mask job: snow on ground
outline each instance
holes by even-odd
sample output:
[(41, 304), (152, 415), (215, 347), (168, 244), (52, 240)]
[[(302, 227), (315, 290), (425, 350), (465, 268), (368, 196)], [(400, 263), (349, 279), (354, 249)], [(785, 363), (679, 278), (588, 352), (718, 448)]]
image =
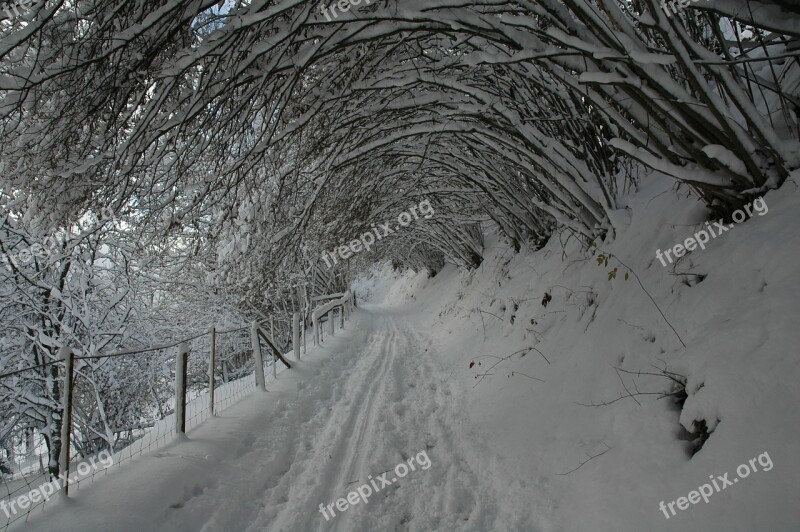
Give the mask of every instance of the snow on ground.
[[(800, 402), (799, 342), (800, 280), (796, 277), (800, 235), (796, 230), (800, 201), (794, 181), (779, 192), (766, 195), (768, 211), (726, 231), (672, 265), (662, 266), (654, 254), (684, 241), (705, 225), (702, 209), (678, 190), (645, 188), (616, 213), (622, 224), (613, 243), (599, 246), (611, 257), (607, 266), (596, 263), (597, 250), (583, 252), (566, 232), (535, 253), (514, 253), (498, 241), (488, 241), (485, 263), (474, 273), (459, 272), (450, 266), (430, 280), (424, 272), (409, 280), (408, 273), (383, 291), (389, 303), (411, 305), (418, 330), (434, 331), (432, 350), (444, 356), (439, 362), (463, 388), (472, 422), (517, 474), (544, 486), (530, 502), (556, 501), (551, 526), (563, 531), (711, 530), (800, 530), (800, 429), (795, 408)], [(689, 377), (684, 409), (657, 393), (674, 390), (665, 377), (619, 373), (615, 369), (658, 373), (660, 368)], [(676, 501), (668, 520), (659, 508), (714, 480), (722, 488), (725, 473), (734, 483), (680, 512)], [(704, 421), (713, 432), (700, 451), (692, 457), (689, 431)], [(736, 467), (755, 458), (758, 471), (737, 479)], [(627, 397), (606, 406), (581, 406), (609, 402), (627, 394), (626, 390), (657, 394)], [(686, 345), (685, 349), (649, 297), (648, 291)], [(506, 356), (529, 346), (537, 349), (503, 360)], [(609, 272), (618, 267), (616, 279), (609, 280)], [(544, 307), (545, 293), (552, 298)]]
[[(535, 483), (511, 484), (507, 466), (473, 434), (460, 391), (436, 365), (438, 357), (429, 351), (430, 341), (421, 333), (409, 327), (406, 315), (387, 309), (358, 310), (343, 336), (326, 341), (324, 349), (315, 349), (295, 368), (282, 372), (266, 394), (255, 394), (187, 434), (189, 440), (178, 442), (150, 454), (85, 488), (65, 504), (62, 500), (29, 520), (27, 530), (106, 530), (110, 522), (116, 531), (163, 530), (342, 530), (531, 530), (538, 527), (533, 523)], [(356, 505), (326, 521), (319, 509), (320, 503), (331, 504), (363, 484), (422, 452), (430, 459), (430, 466), (398, 479), (393, 472), (384, 478), (392, 483), (360, 505)]]
[[(145, 431), (143, 435), (128, 446), (118, 450), (111, 457), (109, 466), (105, 460), (94, 460), (100, 464), (92, 467), (92, 461), (85, 458), (71, 461), (69, 480), (71, 493), (81, 489), (88, 483), (95, 481), (98, 474), (109, 474), (116, 468), (126, 465), (127, 461), (138, 455), (161, 447), (175, 439), (176, 429), (175, 413), (171, 413), (154, 422), (151, 428)], [(256, 389), (254, 377), (252, 374), (215, 386), (215, 412), (221, 412), (251, 393)], [(4, 483), (5, 492), (0, 495), (0, 501), (10, 502), (34, 489), (48, 483), (48, 478), (40, 470)], [(194, 393), (188, 398), (186, 406), (186, 427), (188, 432), (202, 424), (210, 417), (209, 397), (207, 391)], [(272, 369), (273, 360), (269, 354), (264, 367), (265, 381), (268, 386), (274, 379)], [(33, 513), (49, 509), (51, 502), (45, 499), (44, 504), (32, 509)], [(278, 360), (275, 373), (279, 375), (288, 368)], [(87, 475), (79, 474), (79, 466), (82, 462), (89, 467)], [(288, 358), (292, 357), (291, 350), (283, 355)]]
[[(449, 266), (435, 276), (395, 272), (385, 264), (353, 283), (361, 306), (346, 329), (268, 387), (188, 433), (190, 439), (170, 445), (125, 466), (29, 521), (29, 530), (113, 530), (335, 530), (704, 531), (799, 530), (800, 431), (795, 410), (800, 401), (797, 322), (800, 281), (795, 276), (800, 236), (796, 231), (800, 201), (794, 181), (778, 192), (765, 196), (769, 211), (738, 225), (665, 269), (655, 257), (656, 250), (674, 246), (704, 226), (701, 209), (680, 190), (646, 187), (617, 212), (619, 230), (613, 242), (587, 253), (565, 232), (537, 252), (514, 253), (496, 237), (487, 239), (486, 260), (478, 270), (467, 274)], [(375, 495), (326, 521), (318, 510), (424, 450), (431, 468), (415, 470)], [(676, 500), (726, 474), (731, 484), (681, 511)], [(688, 377), (686, 405), (658, 395), (676, 389), (660, 368)], [(701, 421), (712, 431), (696, 455), (691, 448)], [(750, 463), (757, 471), (738, 479), (737, 466)], [(670, 502), (677, 513), (667, 519), (658, 506)], [(608, 264), (597, 265), (597, 253), (609, 255)]]

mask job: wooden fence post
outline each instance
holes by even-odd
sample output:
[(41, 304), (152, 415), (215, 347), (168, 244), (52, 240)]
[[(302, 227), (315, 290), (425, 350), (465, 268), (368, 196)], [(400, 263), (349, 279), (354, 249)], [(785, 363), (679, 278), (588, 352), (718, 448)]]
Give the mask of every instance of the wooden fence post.
[(74, 353), (68, 346), (64, 346), (60, 349), (59, 358), (64, 361), (65, 369), (62, 396), (62, 415), (61, 438), (61, 446), (59, 458), (59, 473), (65, 479), (63, 487), (63, 491), (64, 497), (68, 495), (69, 487), (69, 483), (68, 479), (70, 466), (69, 462), (70, 458), (70, 439), (72, 423), (73, 382)]
[(344, 305), (343, 305), (339, 307), (340, 329), (344, 329), (344, 318), (345, 320), (344, 311)]
[(296, 311), (293, 315), (293, 353), (296, 360), (300, 360), (300, 313)]
[(176, 357), (175, 409), (176, 431), (178, 435), (186, 433), (186, 395), (189, 346), (188, 342), (181, 342), (178, 347), (178, 351)]
[(209, 395), (210, 415), (215, 417), (215, 374), (216, 352), (216, 330), (213, 326), (210, 332), (210, 346), (209, 369)]
[(251, 338), (255, 367), (255, 375), (257, 388), (263, 391), (266, 391), (264, 370), (263, 365), (263, 361), (258, 334), (258, 324), (255, 320), (251, 326)]
[(304, 302), (305, 316), (310, 316), (313, 310), (310, 298), (311, 298), (311, 290), (312, 290), (311, 286), (306, 286), (304, 289)]
[[(273, 362), (272, 367), (272, 373), (273, 379), (274, 381), (277, 377), (277, 365), (278, 359), (274, 351), (270, 350), (272, 353), (272, 358)], [(274, 338), (271, 338), (273, 344), (275, 344)]]
[(334, 329), (335, 315), (335, 309), (335, 308), (328, 312), (329, 332), (331, 336), (333, 336), (335, 331)]

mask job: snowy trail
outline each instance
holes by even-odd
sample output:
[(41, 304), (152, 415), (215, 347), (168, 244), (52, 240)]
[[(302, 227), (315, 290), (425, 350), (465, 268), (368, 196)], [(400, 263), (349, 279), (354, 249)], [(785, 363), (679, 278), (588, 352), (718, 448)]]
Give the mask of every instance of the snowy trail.
[[(460, 395), (431, 363), (424, 337), (414, 330), (401, 315), (385, 310), (373, 310), (362, 322), (362, 340), (354, 345), (354, 365), (338, 377), (327, 392), (320, 379), (311, 383), (313, 390), (305, 390), (310, 400), (314, 396), (321, 413), (304, 423), (302, 440), (311, 441), (314, 452), (306, 454), (306, 460), (296, 460), (297, 475), (291, 475), (295, 487), (284, 501), (279, 493), (269, 494), (266, 509), (249, 529), (292, 530), (474, 530), (509, 529), (532, 530), (525, 505), (508, 503), (516, 497), (496, 488), (504, 482), (494, 477), (499, 470), (484, 447), (475, 442), (459, 399)], [(413, 471), (372, 496), (366, 505), (359, 503), (326, 522), (319, 511), (319, 504), (331, 504), (379, 474), (391, 470), (386, 480), (396, 479), (393, 468), (424, 450), (431, 461), (430, 469)]]
[[(501, 530), (543, 530), (534, 521), (538, 497), (526, 481), (514, 480), (514, 474), (475, 433), (468, 419), (461, 390), (438, 365), (424, 331), (416, 330), (402, 313), (390, 309), (373, 307), (357, 311), (345, 330), (313, 352), (294, 369), (283, 373), (267, 394), (256, 394), (189, 433), (189, 441), (170, 445), (78, 492), (65, 508), (53, 508), (31, 519), (26, 529), (51, 530), (60, 514), (71, 525), (61, 530), (107, 530), (109, 513), (113, 514), (114, 530), (152, 530), (155, 522), (158, 530), (248, 531)], [(329, 505), (385, 471), (391, 483), (369, 498), (326, 520), (319, 510), (320, 503)], [(412, 470), (403, 478), (396, 478), (394, 467), (424, 451), (430, 461), (429, 468)]]

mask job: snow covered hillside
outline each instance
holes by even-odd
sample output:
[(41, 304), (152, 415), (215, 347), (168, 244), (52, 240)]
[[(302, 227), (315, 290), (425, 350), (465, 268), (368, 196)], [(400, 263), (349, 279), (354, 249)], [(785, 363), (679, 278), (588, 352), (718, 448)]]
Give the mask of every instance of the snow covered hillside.
[[(665, 269), (655, 257), (656, 250), (671, 247), (703, 227), (696, 204), (671, 190), (651, 187), (626, 200), (626, 208), (616, 214), (626, 222), (612, 245), (586, 252), (564, 234), (536, 253), (516, 255), (500, 242), (489, 243), (487, 257), (479, 269), (467, 274), (448, 267), (432, 279), (407, 272), (388, 287), (381, 285), (392, 269), (386, 267), (355, 289), (385, 295), (386, 303), (407, 305), (419, 330), (431, 331), (431, 349), (439, 355), (437, 363), (464, 389), (468, 413), (493, 450), (513, 466), (516, 478), (526, 478), (538, 486), (530, 505), (546, 504), (548, 512), (537, 511), (541, 528), (572, 531), (713, 530), (797, 530), (800, 525), (800, 429), (795, 408), (800, 402), (799, 330), (795, 325), (800, 314), (800, 282), (796, 276), (800, 237), (797, 228), (800, 201), (795, 184), (790, 195), (765, 195), (768, 212), (749, 219), (684, 257), (677, 265)], [(721, 487), (709, 499), (666, 514), (658, 508), (713, 481)], [(735, 480), (737, 467), (764, 453), (772, 463), (726, 487), (716, 476)], [(596, 263), (600, 254), (612, 256), (607, 265)]]

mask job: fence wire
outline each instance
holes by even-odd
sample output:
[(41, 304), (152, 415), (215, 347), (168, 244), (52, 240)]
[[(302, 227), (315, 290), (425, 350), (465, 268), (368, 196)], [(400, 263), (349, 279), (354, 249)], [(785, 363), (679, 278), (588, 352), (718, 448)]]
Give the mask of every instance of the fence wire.
[(47, 422), (47, 412), (59, 408), (59, 397), (52, 395), (61, 388), (53, 388), (53, 383), (60, 383), (63, 378), (63, 365), (57, 360), (48, 363), (13, 371), (0, 378), (0, 446), (3, 450), (0, 454), (0, 523), (4, 523), (2, 530), (36, 510), (43, 507), (46, 501), (35, 501), (24, 509), (13, 503), (16, 499), (39, 487), (48, 477), (49, 458), (46, 452), (46, 440), (44, 434), (36, 427), (37, 422)]
[[(74, 373), (69, 487), (71, 493), (98, 477), (172, 441), (177, 433), (175, 420), (176, 382), (176, 359), (180, 341), (138, 350), (128, 350), (106, 355), (75, 356)], [(49, 498), (32, 501), (23, 509), (18, 502), (19, 497), (33, 493), (49, 483), (57, 483), (52, 497), (64, 483), (50, 473), (59, 461), (48, 450), (54, 440), (45, 427), (51, 426), (48, 416), (61, 419), (64, 361), (54, 360), (19, 370), (12, 368), (0, 375), (0, 502), (0, 531), (5, 531), (15, 522), (45, 508)], [(213, 414), (219, 414), (256, 390), (254, 354), (250, 326), (216, 333), (215, 365), (210, 367), (212, 333), (199, 334), (187, 340), (189, 346), (186, 398), (186, 431), (196, 427), (211, 416), (210, 373), (214, 376)], [(257, 334), (260, 347), (266, 384), (271, 382), (288, 367), (275, 356), (272, 347)], [(290, 324), (278, 323), (272, 343), (283, 352), (290, 339)], [(262, 326), (262, 331), (269, 336), (272, 328)]]
[(217, 334), (217, 349), (216, 354), (215, 377), (216, 382), (214, 407), (216, 413), (223, 411), (255, 390), (253, 348), (249, 328), (244, 330)]

